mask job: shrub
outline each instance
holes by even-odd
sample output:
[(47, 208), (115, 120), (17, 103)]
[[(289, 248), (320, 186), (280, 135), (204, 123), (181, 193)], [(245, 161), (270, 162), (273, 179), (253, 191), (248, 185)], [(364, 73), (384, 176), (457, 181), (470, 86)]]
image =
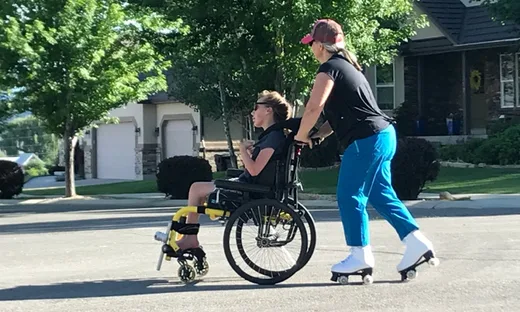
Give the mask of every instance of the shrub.
[(32, 160), (28, 163), (28, 164), (24, 166), (24, 171), (30, 176), (34, 177), (38, 176), (47, 175), (48, 171), (45, 165), (42, 161)]
[(451, 145), (447, 145), (440, 148), (440, 158), (443, 160), (457, 161), (458, 160), (469, 163), (476, 164), (484, 163), (490, 165), (505, 165), (520, 164), (520, 124), (515, 124), (498, 131), (487, 139), (473, 139), (469, 140), (463, 144)]
[(440, 164), (438, 161), (438, 154), (433, 144), (423, 139), (411, 138), (399, 138), (396, 154), (392, 162), (392, 184), (400, 200), (408, 200), (417, 199), (418, 195), (422, 192), (427, 181), (433, 181), (437, 179), (440, 169)]
[(328, 137), (324, 140), (317, 146), (310, 149), (307, 145), (301, 150), (300, 166), (306, 168), (315, 168), (333, 166), (338, 159), (338, 142), (337, 137), (333, 134)]
[(508, 165), (520, 164), (520, 124), (511, 126), (502, 132), (496, 134), (496, 136), (489, 139), (486, 145), (481, 147), (477, 152), (481, 159), (477, 159), (481, 162), (484, 162), (489, 164)]
[(417, 123), (419, 118), (419, 109), (416, 103), (405, 101), (394, 110), (394, 118), (396, 122), (396, 131), (399, 137), (408, 136), (421, 135), (420, 131), (418, 131)]
[(164, 160), (159, 165), (157, 175), (156, 173), (158, 190), (173, 199), (187, 199), (189, 190), (192, 184), (199, 181), (212, 181), (212, 171), (209, 162), (203, 158), (191, 156), (175, 156)]
[(0, 199), (11, 199), (22, 192), (24, 181), (24, 176), (22, 168), (15, 162), (0, 160)]

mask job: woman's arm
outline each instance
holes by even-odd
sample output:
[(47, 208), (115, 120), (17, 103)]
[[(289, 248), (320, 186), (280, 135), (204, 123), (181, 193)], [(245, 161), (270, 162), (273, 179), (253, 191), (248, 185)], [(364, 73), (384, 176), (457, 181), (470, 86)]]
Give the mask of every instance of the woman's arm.
[(319, 73), (316, 78), (311, 94), (310, 98), (305, 108), (304, 114), (303, 114), (299, 130), (295, 138), (295, 140), (303, 142), (309, 142), (309, 132), (316, 123), (333, 88), (335, 82), (325, 73)]
[(256, 176), (263, 170), (273, 154), (275, 150), (272, 148), (266, 148), (262, 149), (255, 160), (252, 159), (250, 155), (246, 151), (246, 147), (240, 144), (240, 151), (242, 156), (242, 160), (245, 167), (251, 176)]

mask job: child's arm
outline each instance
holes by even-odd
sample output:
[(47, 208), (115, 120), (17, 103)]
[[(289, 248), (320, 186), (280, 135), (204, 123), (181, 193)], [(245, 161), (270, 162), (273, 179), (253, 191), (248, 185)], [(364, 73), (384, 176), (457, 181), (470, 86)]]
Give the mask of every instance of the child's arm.
[(240, 144), (240, 150), (242, 157), (243, 162), (245, 167), (251, 176), (256, 176), (263, 170), (273, 154), (275, 150), (269, 147), (262, 149), (255, 160), (252, 159), (250, 154), (248, 153), (246, 144)]

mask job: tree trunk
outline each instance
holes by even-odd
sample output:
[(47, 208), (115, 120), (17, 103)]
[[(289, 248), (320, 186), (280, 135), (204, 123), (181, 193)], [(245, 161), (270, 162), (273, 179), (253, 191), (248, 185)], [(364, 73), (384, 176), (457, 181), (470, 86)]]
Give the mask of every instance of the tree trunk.
[(75, 183), (74, 160), (74, 156), (75, 146), (77, 143), (78, 139), (70, 130), (66, 130), (64, 135), (65, 151), (65, 197), (76, 197)]
[[(275, 90), (284, 96), (285, 96), (285, 82), (284, 71), (282, 67), (281, 61), (277, 62), (276, 70), (275, 85)], [(284, 39), (282, 31), (279, 26), (276, 32), (275, 49), (275, 59), (281, 60), (283, 56), (284, 54)]]
[(234, 150), (233, 144), (230, 133), (229, 120), (228, 113), (227, 115), (226, 101), (224, 92), (221, 81), (219, 81), (219, 87), (221, 107), (222, 119), (224, 127), (224, 130), (227, 141), (229, 153), (230, 154), (231, 166), (234, 168), (238, 168), (237, 163), (237, 159)]
[(248, 114), (246, 117), (248, 129), (248, 140), (253, 140), (254, 132), (254, 126), (251, 114)]

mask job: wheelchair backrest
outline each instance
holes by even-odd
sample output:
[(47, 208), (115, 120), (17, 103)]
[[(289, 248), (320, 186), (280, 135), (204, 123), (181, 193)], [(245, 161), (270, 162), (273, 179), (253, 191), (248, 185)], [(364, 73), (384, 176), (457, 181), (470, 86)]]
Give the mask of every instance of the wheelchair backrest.
[(294, 138), (300, 126), (301, 118), (292, 118), (286, 121), (278, 123), (260, 135), (260, 136), (265, 135), (270, 131), (279, 129), (290, 130), (283, 145), (281, 153), (278, 153), (277, 156), (273, 156), (259, 175), (254, 178), (254, 183), (264, 185), (271, 186), (277, 199), (280, 199), (287, 196), (287, 190), (295, 188), (295, 184), (298, 180), (299, 157), (301, 152), (301, 146), (294, 144)]

